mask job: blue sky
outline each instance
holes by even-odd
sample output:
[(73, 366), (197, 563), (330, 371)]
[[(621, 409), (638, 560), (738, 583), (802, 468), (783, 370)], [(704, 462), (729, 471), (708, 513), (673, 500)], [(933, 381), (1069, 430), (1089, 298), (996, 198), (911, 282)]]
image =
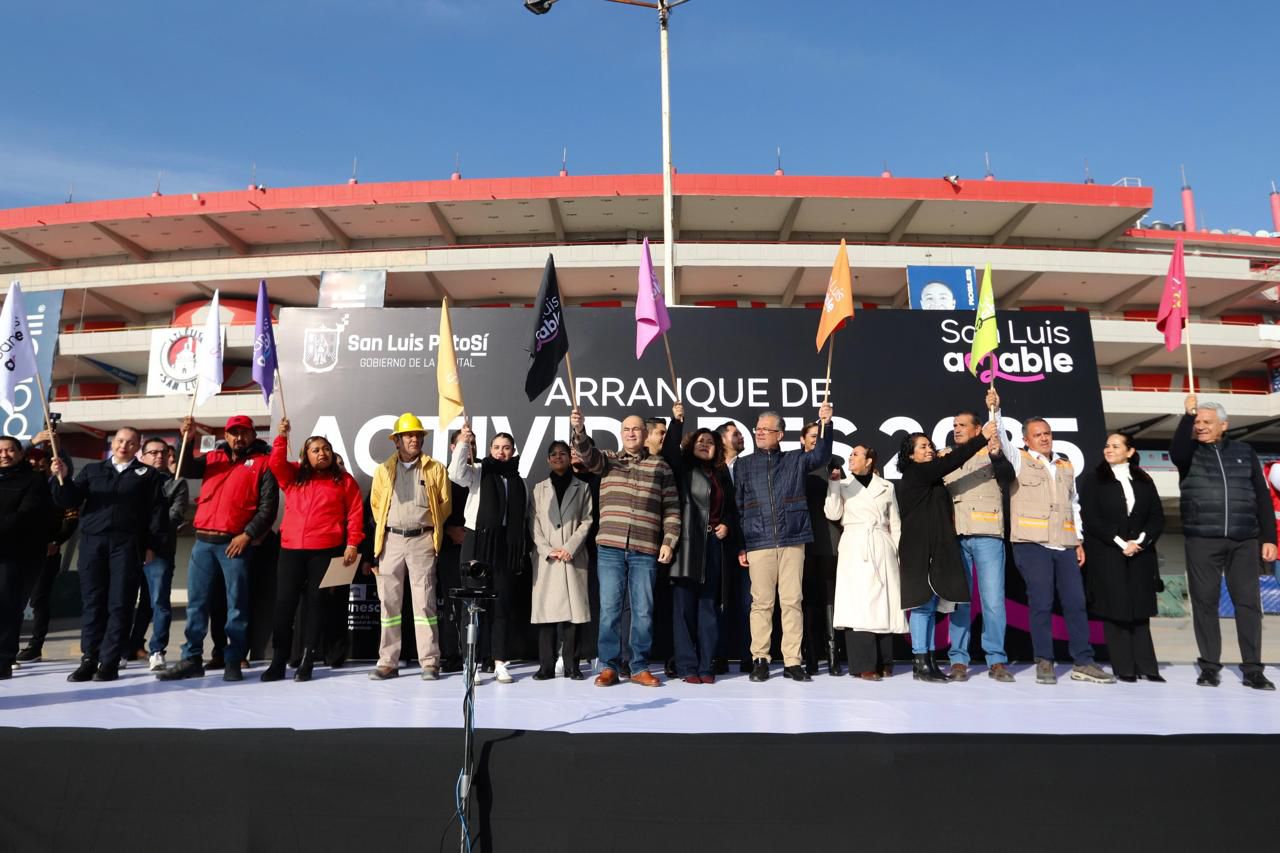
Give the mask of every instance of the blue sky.
[[(459, 152), (466, 177), (555, 174), (565, 145), (573, 174), (655, 172), (660, 169), (658, 38), (654, 13), (598, 0), (563, 0), (545, 17), (525, 13), (519, 0), (224, 0), (218, 3), (71, 1), (14, 6), (5, 13), (7, 93), (0, 115), (0, 208), (64, 201), (73, 182), (77, 199), (146, 195), (161, 172), (165, 192), (226, 190), (247, 184), (254, 161), (260, 181), (273, 186), (344, 182), (358, 154), (362, 181), (446, 178)], [(875, 175), (886, 161), (897, 176), (981, 175), (986, 150), (1000, 179), (1081, 181), (1086, 157), (1099, 184), (1134, 176), (1156, 189), (1154, 218), (1180, 219), (1178, 166), (1185, 162), (1202, 216), (1210, 227), (1269, 228), (1269, 181), (1280, 176), (1280, 111), (1274, 106), (1272, 49), (1280, 8), (1261, 0), (1222, 7), (1179, 0), (1057, 3), (855, 2), (842, 0), (693, 0), (672, 14), (673, 157), (681, 172), (768, 173), (778, 145), (789, 174)]]

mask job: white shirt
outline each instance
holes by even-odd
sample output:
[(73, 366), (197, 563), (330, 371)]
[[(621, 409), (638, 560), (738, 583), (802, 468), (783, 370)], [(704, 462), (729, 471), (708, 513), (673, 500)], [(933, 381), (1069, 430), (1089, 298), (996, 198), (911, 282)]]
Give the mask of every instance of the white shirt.
[[(997, 433), (1001, 447), (1001, 452), (1012, 465), (1016, 475), (1020, 473), (1021, 463), (1021, 453), (1009, 443), (1004, 429), (1000, 421), (1001, 414), (998, 409), (994, 414), (997, 425)], [(1083, 525), (1078, 493), (1073, 489), (1072, 494), (1072, 510), (1077, 536), (1082, 539), (1083, 535)], [(1056, 465), (1053, 460), (1036, 451), (1023, 447), (1034, 458), (1044, 464), (1050, 479), (1056, 482)], [(1056, 550), (1067, 550), (1060, 547), (1045, 544), (1044, 547)]]
[[(1124, 493), (1127, 513), (1132, 513), (1135, 503), (1135, 498), (1132, 483), (1132, 477), (1129, 462), (1113, 464), (1111, 468)], [(1123, 538), (1117, 535), (1114, 539), (1115, 544), (1122, 549), (1126, 547), (1127, 543)], [(1145, 531), (1134, 541), (1140, 545), (1145, 539)]]
[(133, 460), (129, 460), (123, 463), (115, 461), (113, 457), (112, 462), (113, 466), (118, 473), (122, 473), (132, 465)]

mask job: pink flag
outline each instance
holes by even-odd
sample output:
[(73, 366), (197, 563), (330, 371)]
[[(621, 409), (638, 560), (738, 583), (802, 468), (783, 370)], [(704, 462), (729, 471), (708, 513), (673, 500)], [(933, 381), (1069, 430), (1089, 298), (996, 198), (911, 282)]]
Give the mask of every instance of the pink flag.
[(1180, 237), (1176, 243), (1175, 248), (1170, 264), (1160, 305), (1157, 314), (1156, 329), (1164, 334), (1166, 350), (1176, 350), (1181, 343), (1183, 330), (1188, 320), (1188, 303), (1184, 265), (1183, 242)]
[(636, 358), (639, 359), (649, 344), (660, 335), (666, 332), (671, 326), (662, 290), (658, 284), (651, 260), (648, 237), (643, 241), (643, 254), (638, 276), (638, 286), (635, 309), (636, 321)]

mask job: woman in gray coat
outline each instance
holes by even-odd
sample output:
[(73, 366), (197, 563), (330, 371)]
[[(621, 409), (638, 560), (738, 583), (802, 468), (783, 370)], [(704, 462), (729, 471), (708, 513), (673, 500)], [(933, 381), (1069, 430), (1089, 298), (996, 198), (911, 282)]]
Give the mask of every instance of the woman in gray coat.
[(531, 622), (539, 626), (539, 669), (533, 680), (546, 680), (554, 677), (555, 653), (558, 628), (561, 636), (565, 676), (576, 681), (584, 678), (578, 667), (576, 649), (576, 626), (590, 621), (588, 590), (588, 561), (586, 542), (592, 525), (593, 505), (590, 487), (572, 473), (570, 447), (559, 440), (549, 443), (547, 454), (550, 475), (534, 487), (532, 522), (535, 551)]

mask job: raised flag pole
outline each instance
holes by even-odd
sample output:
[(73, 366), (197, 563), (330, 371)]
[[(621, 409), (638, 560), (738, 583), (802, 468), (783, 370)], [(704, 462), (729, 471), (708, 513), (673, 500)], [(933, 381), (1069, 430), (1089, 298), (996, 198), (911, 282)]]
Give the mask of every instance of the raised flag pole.
[[(60, 459), (56, 430), (51, 419), (46, 394), (38, 369), (34, 376), (45, 421), (45, 427), (49, 434), (53, 458)], [(58, 481), (61, 486), (64, 482), (63, 477), (58, 474)]]
[(1188, 317), (1183, 329), (1183, 342), (1185, 346), (1187, 363), (1188, 379), (1188, 393), (1195, 394), (1196, 392), (1189, 331), (1190, 323)]
[[(278, 393), (281, 406), (282, 419), (288, 420), (282, 377), (278, 365), (274, 370), (276, 379), (274, 393)], [(292, 457), (291, 440), (291, 436), (286, 433), (286, 449), (288, 457)]]
[[(184, 429), (176, 466), (173, 479), (177, 480), (181, 478), (181, 472), (190, 431)], [(190, 420), (193, 418), (196, 405), (197, 394), (200, 376), (197, 375), (193, 386), (189, 411), (186, 419)], [(194, 422), (192, 426), (194, 429)]]
[[(677, 403), (682, 403), (681, 397), (674, 367), (671, 350), (669, 344), (667, 333), (664, 331), (662, 335), (672, 383), (672, 388), (675, 393)], [(566, 359), (568, 358), (566, 353)]]
[(570, 352), (566, 348), (564, 359), (569, 381), (569, 391), (572, 410), (578, 410), (578, 405), (576, 397), (576, 384), (573, 372)]
[[(828, 345), (828, 356), (826, 368), (826, 379), (824, 387), (824, 394), (823, 405), (829, 404), (830, 390), (830, 385), (832, 365), (835, 335), (834, 330), (829, 338)], [(826, 421), (820, 421), (820, 437), (825, 438), (825, 433)]]

